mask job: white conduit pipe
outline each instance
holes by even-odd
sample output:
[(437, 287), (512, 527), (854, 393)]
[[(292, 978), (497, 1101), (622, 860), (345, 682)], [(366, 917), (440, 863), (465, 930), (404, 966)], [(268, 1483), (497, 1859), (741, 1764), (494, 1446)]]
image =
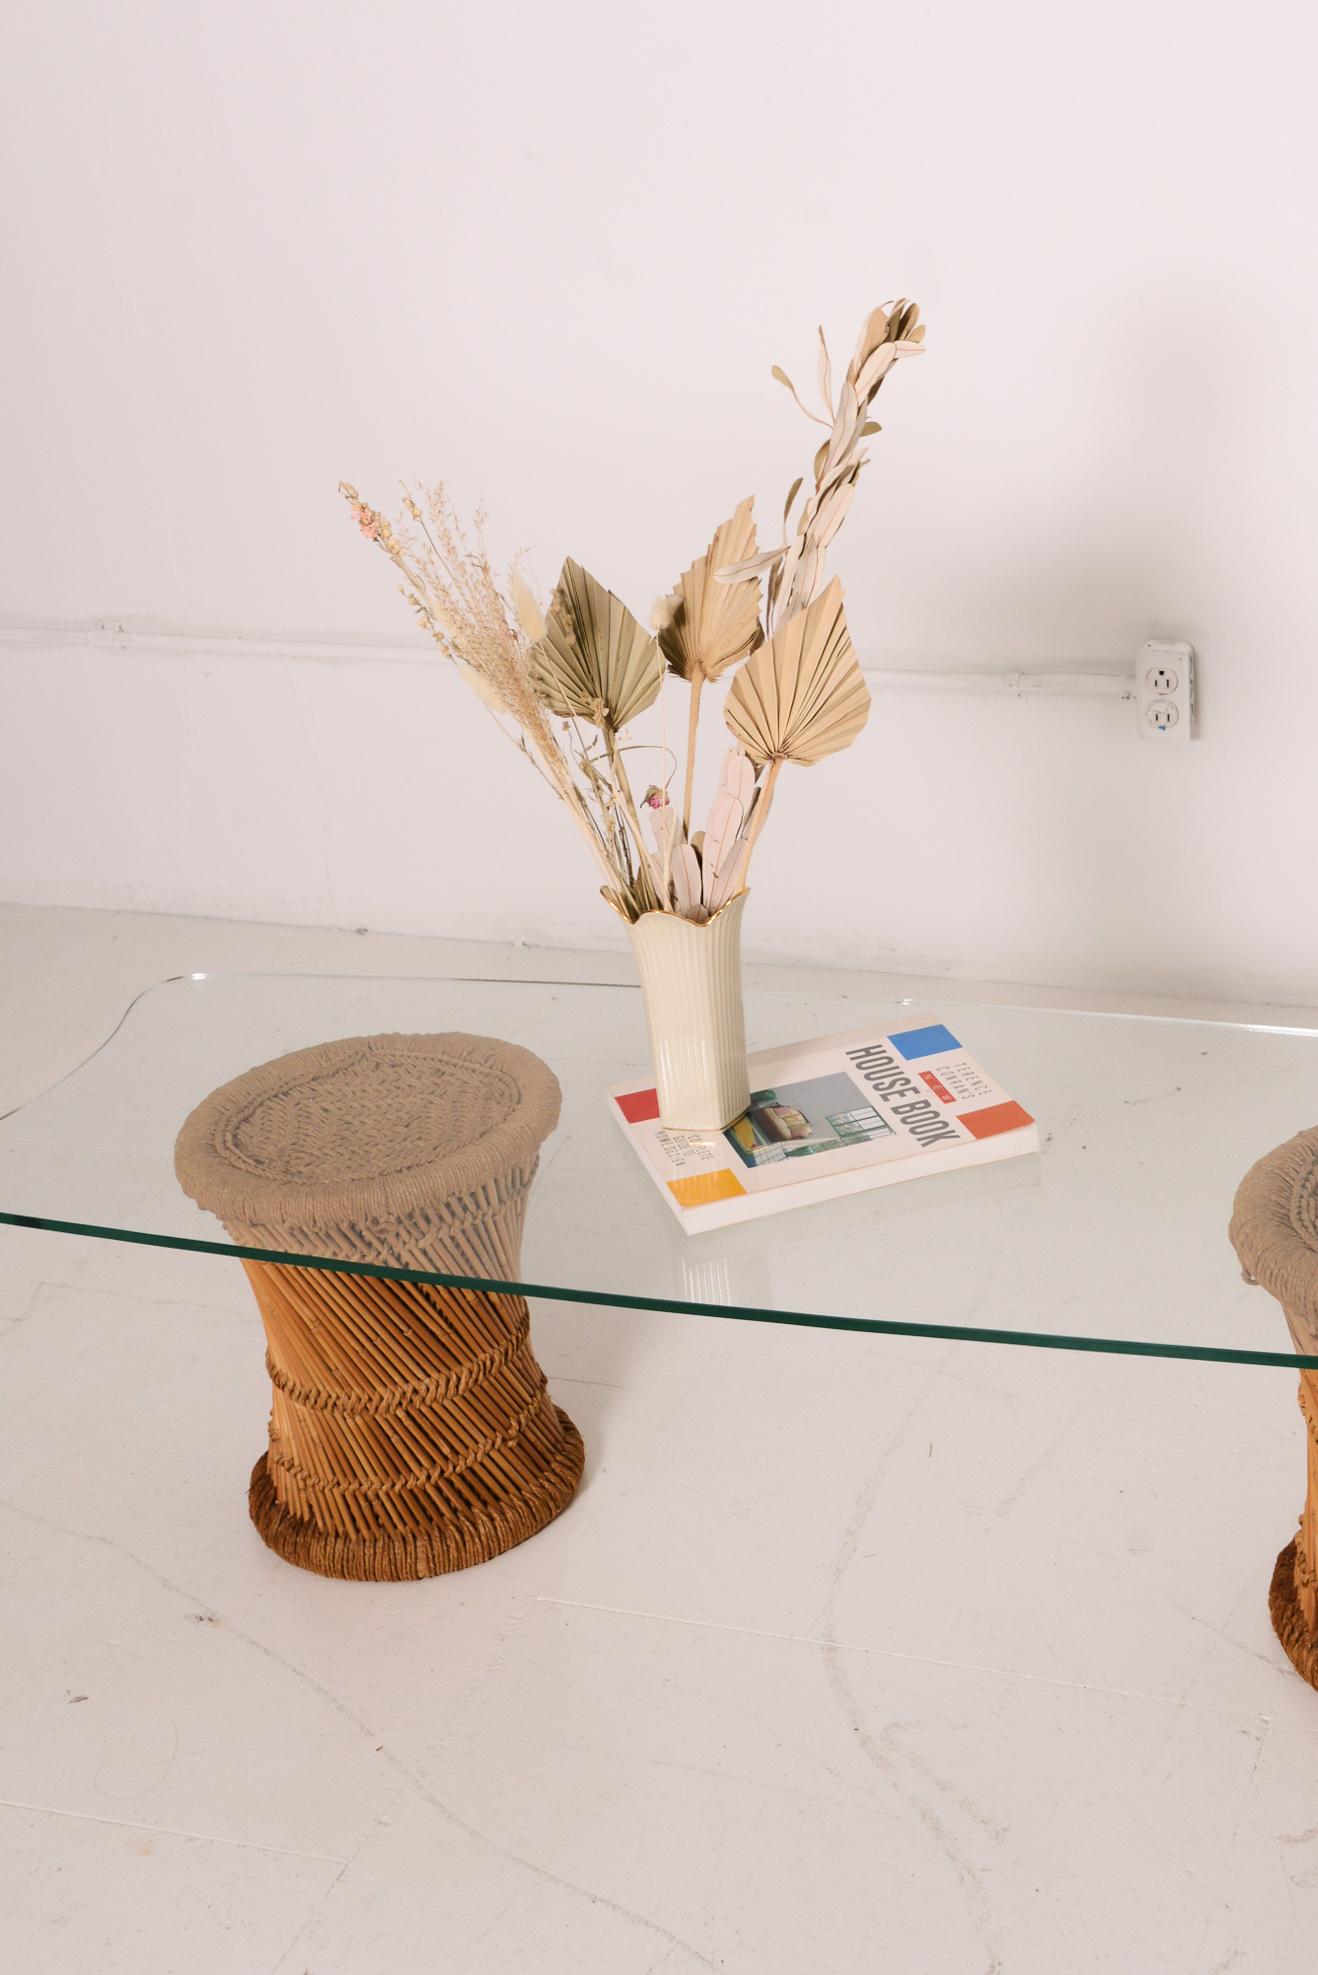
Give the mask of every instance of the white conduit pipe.
[[(132, 653), (227, 658), (278, 659), (325, 665), (381, 664), (432, 665), (433, 651), (424, 643), (384, 643), (312, 638), (291, 634), (219, 635), (178, 630), (147, 630), (109, 620), (65, 626), (0, 626), (0, 646), (24, 649), (93, 649)], [(861, 666), (868, 681), (882, 689), (1052, 695), (1098, 695), (1134, 698), (1137, 678), (1130, 667), (1077, 669), (1061, 664), (1002, 669), (933, 662), (920, 666), (894, 667)]]

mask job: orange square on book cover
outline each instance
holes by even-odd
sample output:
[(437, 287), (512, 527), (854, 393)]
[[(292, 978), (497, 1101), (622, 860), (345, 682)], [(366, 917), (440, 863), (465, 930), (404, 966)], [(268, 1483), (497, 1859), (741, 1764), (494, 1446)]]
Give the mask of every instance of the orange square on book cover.
[(690, 1208), (704, 1205), (719, 1200), (737, 1197), (745, 1194), (745, 1189), (730, 1170), (723, 1169), (715, 1172), (669, 1180), (667, 1184), (682, 1208)]
[(977, 1139), (984, 1139), (1031, 1125), (1035, 1121), (1018, 1102), (1009, 1101), (977, 1111), (959, 1114), (959, 1121)]

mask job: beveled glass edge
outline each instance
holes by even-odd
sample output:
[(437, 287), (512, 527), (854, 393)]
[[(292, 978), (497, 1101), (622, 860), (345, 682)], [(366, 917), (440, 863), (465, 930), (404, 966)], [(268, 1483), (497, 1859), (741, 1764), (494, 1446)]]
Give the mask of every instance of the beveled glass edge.
[(187, 981), (203, 980), (208, 976), (192, 974), (168, 976), (141, 989), (134, 995), (107, 1034), (84, 1056), (54, 1080), (29, 1097), (0, 1114), (0, 1125), (41, 1101), (76, 1075), (106, 1049), (123, 1028), (137, 1006), (148, 997), (167, 987)]
[[(546, 1301), (875, 1334), (1204, 1362), (1318, 1370), (1318, 1356), (1155, 1341), (1084, 1336), (792, 1311), (481, 1278), (245, 1247), (236, 1244), (15, 1213), (0, 1208), (0, 1225), (338, 1273), (537, 1298)], [(0, 1116), (0, 1125), (32, 1107), (78, 1074), (114, 1041), (136, 1009), (149, 997), (173, 986), (231, 980), (452, 983), (500, 986), (640, 990), (635, 982), (561, 980), (481, 974), (405, 975), (212, 970), (170, 975), (137, 991), (101, 1042), (50, 1084)], [(1127, 1011), (1046, 1007), (1029, 1003), (974, 1000), (954, 995), (939, 996), (956, 1007), (1108, 1020), (1154, 1022), (1318, 1039), (1318, 1029), (1301, 1026), (1234, 1021), (1218, 1017), (1135, 1014)], [(924, 997), (881, 996), (895, 1006), (924, 1005)]]
[(408, 1269), (382, 1264), (321, 1258), (200, 1239), (104, 1227), (0, 1210), (0, 1224), (42, 1231), (320, 1271), (601, 1307), (869, 1334), (934, 1338), (938, 1340), (1206, 1362), (1318, 1371), (1318, 1356), (1144, 1340), (1105, 1338), (796, 1311), (593, 1290)]
[[(406, 975), (394, 974), (345, 974), (264, 970), (205, 970), (169, 975), (142, 988), (130, 1000), (113, 1026), (95, 1047), (49, 1084), (0, 1115), (0, 1125), (33, 1106), (74, 1077), (113, 1042), (138, 1007), (151, 996), (175, 986), (224, 981), (328, 981), (339, 983), (402, 982), (624, 991), (639, 994), (639, 982), (580, 980), (481, 974)], [(1027, 1001), (988, 1001), (950, 993), (933, 997), (954, 1007), (1116, 1022), (1143, 1022), (1312, 1039), (1318, 1042), (1318, 1027), (1233, 1020), (1222, 1017), (1138, 1013), (1124, 1010), (1051, 1007)], [(901, 1007), (924, 1007), (931, 997), (894, 994), (875, 997)], [(838, 989), (836, 999), (855, 1000), (853, 993)], [(851, 978), (864, 973), (864, 969), (836, 971)], [(764, 962), (765, 966), (780, 966), (784, 963)]]
[[(1058, 1007), (1030, 1001), (991, 1001), (957, 992), (925, 994), (876, 994), (875, 998), (894, 1006), (925, 1008), (931, 1000), (961, 1008), (1118, 1022), (1140, 1022), (1318, 1039), (1318, 1026), (1236, 1020), (1220, 1016), (1184, 1015), (1112, 1009)], [(176, 984), (252, 980), (276, 980), (458, 984), (623, 991), (640, 994), (639, 982), (480, 974), (348, 974), (254, 970), (209, 970), (170, 976), (140, 991), (121, 1017), (113, 1036), (137, 1002), (158, 989)], [(849, 979), (865, 976), (865, 969), (809, 969), (813, 972), (834, 972)], [(751, 992), (793, 992), (785, 981), (781, 986), (751, 987)], [(856, 1000), (855, 992), (839, 988), (831, 991), (834, 999)], [(748, 971), (760, 965), (782, 969), (786, 963), (746, 961)], [(827, 998), (830, 990), (820, 989), (820, 998)]]

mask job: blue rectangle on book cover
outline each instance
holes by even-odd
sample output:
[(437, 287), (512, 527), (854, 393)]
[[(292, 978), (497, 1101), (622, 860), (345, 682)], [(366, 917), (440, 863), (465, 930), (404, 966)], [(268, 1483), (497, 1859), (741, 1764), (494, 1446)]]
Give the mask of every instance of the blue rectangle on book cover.
[(942, 1054), (957, 1050), (961, 1046), (956, 1038), (945, 1025), (936, 1024), (892, 1035), (889, 1039), (894, 1049), (907, 1061), (935, 1054)]

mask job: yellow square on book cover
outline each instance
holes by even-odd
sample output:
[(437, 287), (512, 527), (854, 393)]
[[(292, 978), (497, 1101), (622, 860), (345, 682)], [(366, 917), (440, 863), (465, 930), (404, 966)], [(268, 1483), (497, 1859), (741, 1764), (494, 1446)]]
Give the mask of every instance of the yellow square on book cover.
[(735, 1175), (727, 1168), (713, 1172), (669, 1180), (667, 1184), (681, 1207), (689, 1208), (743, 1195), (746, 1191)]

